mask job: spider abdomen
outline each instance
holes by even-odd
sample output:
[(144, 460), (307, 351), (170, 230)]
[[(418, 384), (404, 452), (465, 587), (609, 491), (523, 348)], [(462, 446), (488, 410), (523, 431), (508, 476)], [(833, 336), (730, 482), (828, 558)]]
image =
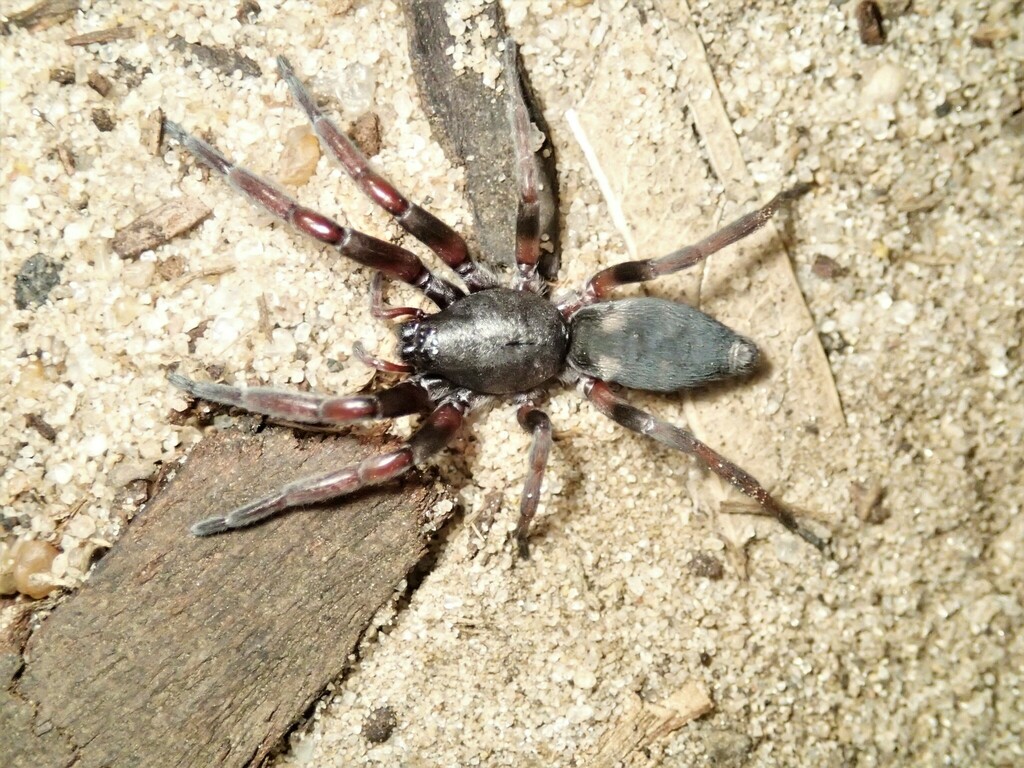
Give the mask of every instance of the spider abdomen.
[(529, 391), (558, 375), (564, 367), (569, 335), (566, 324), (557, 308), (544, 297), (501, 287), (468, 294), (441, 311), (421, 320), (405, 323), (400, 330), (401, 357), (419, 372), (438, 375), (457, 385), (486, 394), (505, 394)]
[(759, 351), (753, 343), (704, 313), (684, 304), (656, 298), (641, 298), (601, 302), (581, 308), (570, 320), (571, 342), (568, 357), (569, 365), (584, 374), (634, 389), (667, 392), (696, 387), (718, 380), (748, 375), (757, 367)]

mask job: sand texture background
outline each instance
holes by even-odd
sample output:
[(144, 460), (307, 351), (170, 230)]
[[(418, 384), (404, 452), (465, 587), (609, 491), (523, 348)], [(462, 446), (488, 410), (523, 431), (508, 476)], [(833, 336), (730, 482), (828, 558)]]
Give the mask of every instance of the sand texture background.
[[(631, 393), (630, 400), (698, 433), (749, 469), (833, 541), (827, 558), (761, 516), (692, 461), (613, 425), (570, 389), (554, 387), (546, 405), (556, 436), (529, 563), (515, 562), (509, 541), (530, 442), (507, 405), (480, 412), (438, 470), (465, 513), (446, 529), (433, 568), (396, 611), (378, 617), (350, 670), (297, 733), (276, 765), (850, 765), (1020, 765), (1023, 708), (1024, 380), (1021, 367), (1024, 294), (1024, 23), (1019, 2), (886, 2), (882, 45), (862, 42), (854, 2), (508, 1), (502, 7), (548, 122), (558, 159), (564, 264), (555, 291), (574, 289), (597, 269), (625, 259), (656, 256), (700, 237), (799, 181), (816, 182), (756, 247), (730, 253), (706, 269), (622, 292), (696, 301), (763, 346), (768, 367), (755, 381), (690, 398)], [(472, 230), (463, 177), (433, 138), (411, 75), (403, 13), (393, 1), (260, 0), (258, 14), (227, 3), (85, 1), (73, 19), (47, 29), (12, 28), (0, 43), (0, 500), (7, 538), (48, 540), (60, 550), (51, 575), (69, 590), (82, 583), (86, 553), (117, 539), (149, 478), (203, 437), (165, 373), (174, 367), (198, 378), (352, 393), (371, 381), (352, 345), (390, 354), (393, 334), (368, 313), (369, 274), (271, 220), (154, 134), (157, 109), (259, 173), (280, 179), (289, 132), (305, 126), (273, 64), (284, 53), (344, 126), (368, 110), (379, 116), (381, 144), (373, 162), (408, 195), (460, 230)], [(324, 156), (309, 179), (291, 189), (298, 199), (353, 226), (425, 254)], [(132, 259), (113, 252), (114, 234), (153, 207), (187, 197), (212, 209), (200, 226)], [(501, 59), (479, 53), (492, 31), (477, 22), (478, 2), (447, 4), (462, 66), (501, 88)], [(227, 74), (187, 53), (193, 43), (247, 58), (257, 69)], [(16, 297), (16, 281), (34, 271), (59, 278), (42, 303)], [(382, 744), (367, 738), (366, 717), (386, 706), (397, 724)], [(120, 26), (131, 30), (111, 42), (69, 46), (67, 37)], [(775, 286), (758, 269), (789, 260), (797, 281)], [(490, 497), (503, 505), (486, 535), (480, 523)], [(685, 709), (707, 698), (714, 711), (686, 723)], [(705, 135), (716, 102), (725, 123)]]

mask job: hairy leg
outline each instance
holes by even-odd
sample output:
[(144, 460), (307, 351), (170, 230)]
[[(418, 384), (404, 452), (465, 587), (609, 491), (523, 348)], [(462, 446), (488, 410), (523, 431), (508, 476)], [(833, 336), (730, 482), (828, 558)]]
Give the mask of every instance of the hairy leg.
[(792, 514), (776, 501), (754, 477), (697, 439), (691, 432), (664, 421), (628, 403), (613, 393), (606, 383), (596, 379), (586, 378), (582, 379), (582, 393), (604, 414), (626, 428), (647, 436), (669, 447), (700, 458), (714, 473), (754, 500), (768, 513), (774, 517), (784, 526), (820, 550), (825, 551), (825, 542), (797, 521)]
[(238, 508), (226, 515), (208, 518), (193, 525), (191, 530), (194, 535), (205, 536), (251, 525), (287, 509), (320, 503), (352, 493), (370, 485), (380, 484), (396, 478), (444, 448), (462, 425), (468, 405), (462, 401), (442, 404), (431, 413), (405, 446), (391, 452), (367, 458), (359, 462), (327, 474), (294, 482), (274, 493)]
[(763, 207), (739, 218), (696, 244), (683, 247), (661, 258), (624, 262), (598, 272), (586, 283), (581, 300), (581, 304), (588, 304), (606, 297), (616, 287), (627, 284), (647, 281), (691, 267), (718, 251), (752, 234), (764, 226), (784, 203), (805, 194), (811, 187), (807, 184), (802, 184), (777, 195)]
[(241, 408), (247, 411), (266, 415), (272, 418), (294, 423), (337, 426), (367, 419), (385, 419), (427, 411), (432, 402), (428, 388), (418, 381), (411, 380), (374, 394), (339, 397), (274, 389), (261, 387), (239, 388), (221, 384), (195, 381), (176, 373), (167, 376), (171, 384), (196, 398)]
[(430, 248), (463, 279), (471, 291), (494, 286), (494, 279), (473, 261), (463, 238), (431, 213), (406, 199), (389, 181), (375, 171), (351, 139), (320, 111), (312, 97), (295, 74), (293, 68), (284, 56), (277, 58), (279, 72), (288, 85), (295, 99), (306, 114), (319, 138), (365, 194), (393, 217), (408, 232)]
[(515, 237), (515, 256), (519, 274), (518, 283), (533, 291), (540, 285), (535, 277), (540, 254), (541, 235), (540, 228), (540, 208), (538, 196), (538, 169), (534, 150), (531, 145), (532, 123), (522, 90), (515, 43), (508, 38), (505, 53), (506, 97), (515, 146), (519, 197)]
[(163, 130), (208, 167), (225, 178), (230, 185), (250, 200), (303, 233), (319, 241), (333, 246), (343, 255), (363, 265), (377, 270), (390, 277), (417, 287), (440, 307), (445, 308), (463, 294), (461, 290), (431, 273), (416, 255), (392, 243), (377, 239), (337, 223), (326, 216), (299, 204), (274, 184), (235, 164), (211, 145), (187, 133), (182, 127), (165, 119)]

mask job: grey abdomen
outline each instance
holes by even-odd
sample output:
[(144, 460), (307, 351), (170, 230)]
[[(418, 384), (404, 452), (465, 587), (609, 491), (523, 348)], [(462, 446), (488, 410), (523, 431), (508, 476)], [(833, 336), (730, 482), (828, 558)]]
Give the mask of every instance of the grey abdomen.
[(440, 375), (453, 383), (482, 393), (501, 394), (529, 391), (558, 375), (563, 367), (568, 344), (568, 331), (560, 312), (546, 299), (531, 293), (496, 288), (467, 295), (445, 309), (420, 321), (406, 324), (400, 331), (402, 357), (420, 372)]
[(635, 389), (665, 392), (698, 387), (717, 380), (747, 375), (755, 369), (760, 355), (754, 344), (711, 317), (685, 304), (654, 298), (642, 298), (603, 302), (582, 308), (570, 320), (571, 339), (567, 362), (575, 369), (587, 375)]

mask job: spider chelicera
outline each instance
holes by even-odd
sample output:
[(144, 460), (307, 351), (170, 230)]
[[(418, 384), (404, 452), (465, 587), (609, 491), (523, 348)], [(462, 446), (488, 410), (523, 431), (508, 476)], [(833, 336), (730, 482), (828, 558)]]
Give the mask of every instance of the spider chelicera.
[[(408, 375), (401, 383), (370, 395), (336, 396), (197, 382), (172, 372), (169, 381), (192, 396), (293, 423), (336, 426), (364, 420), (427, 414), (405, 446), (320, 476), (299, 480), (230, 512), (198, 522), (190, 530), (200, 537), (250, 525), (287, 509), (323, 502), (397, 477), (442, 450), (456, 435), (469, 411), (498, 396), (518, 406), (518, 422), (533, 435), (516, 533), (520, 554), (527, 555), (527, 533), (534, 514), (553, 437), (550, 419), (537, 405), (547, 386), (556, 381), (574, 385), (598, 410), (621, 425), (702, 460), (711, 470), (753, 499), (784, 526), (821, 550), (825, 542), (801, 524), (753, 477), (685, 430), (627, 403), (608, 385), (668, 393), (752, 373), (759, 361), (758, 347), (711, 317), (684, 304), (656, 298), (608, 299), (615, 287), (649, 280), (685, 269), (761, 228), (785, 201), (805, 192), (806, 186), (784, 192), (701, 241), (659, 258), (625, 262), (599, 271), (578, 291), (552, 302), (537, 266), (542, 251), (537, 160), (531, 145), (531, 123), (520, 80), (514, 43), (505, 41), (506, 98), (514, 134), (519, 192), (515, 242), (516, 267), (508, 288), (473, 260), (462, 237), (426, 210), (411, 202), (372, 168), (350, 139), (320, 111), (284, 57), (277, 58), (279, 73), (310, 120), (319, 139), (365, 193), (460, 276), (464, 289), (436, 275), (412, 252), (344, 226), (300, 204), (276, 186), (233, 163), (218, 150), (166, 120), (165, 131), (244, 196), (307, 235), (376, 272), (371, 291), (371, 312), (378, 319), (397, 320), (401, 363), (380, 361), (356, 350), (371, 365)], [(417, 308), (386, 306), (382, 296), (382, 275), (415, 286), (440, 309), (431, 315)]]

